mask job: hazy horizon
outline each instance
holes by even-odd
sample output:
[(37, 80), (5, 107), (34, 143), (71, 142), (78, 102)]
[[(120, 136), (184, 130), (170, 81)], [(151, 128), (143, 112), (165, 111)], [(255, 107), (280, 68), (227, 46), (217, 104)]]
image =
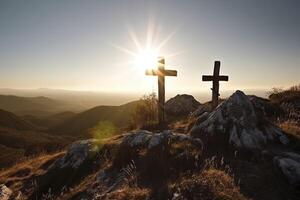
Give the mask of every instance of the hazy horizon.
[[(47, 88), (31, 89), (18, 89), (4, 88), (0, 88), (0, 95), (11, 95), (23, 97), (37, 97), (42, 96), (57, 100), (61, 100), (69, 102), (75, 102), (81, 104), (86, 107), (89, 108), (102, 105), (121, 105), (133, 101), (137, 100), (144, 95), (153, 92), (151, 91), (143, 93), (125, 92), (114, 92), (92, 91), (66, 90), (62, 89), (51, 89)], [(168, 92), (166, 95), (166, 100), (171, 98), (178, 94), (188, 94), (194, 96), (195, 99), (202, 103), (206, 102), (211, 100), (211, 90), (207, 91), (200, 91), (180, 93)], [(271, 91), (271, 87), (269, 90), (258, 90), (240, 89), (248, 95), (254, 95), (266, 98), (269, 91)], [(223, 90), (219, 97), (226, 98), (230, 96), (235, 90)]]

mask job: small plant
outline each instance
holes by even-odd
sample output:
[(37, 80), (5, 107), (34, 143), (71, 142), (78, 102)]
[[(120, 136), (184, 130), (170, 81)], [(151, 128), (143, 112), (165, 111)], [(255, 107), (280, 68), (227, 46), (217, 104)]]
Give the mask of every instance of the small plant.
[(133, 113), (132, 120), (133, 120), (133, 124), (138, 128), (144, 127), (148, 127), (157, 124), (157, 98), (155, 93), (152, 93), (148, 95), (144, 95), (139, 101)]

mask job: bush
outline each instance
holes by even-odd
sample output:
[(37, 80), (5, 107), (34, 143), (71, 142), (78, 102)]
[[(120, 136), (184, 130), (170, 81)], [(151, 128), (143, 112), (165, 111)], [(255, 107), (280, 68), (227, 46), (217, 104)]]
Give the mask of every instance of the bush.
[(300, 84), (292, 86), (288, 89), (284, 90), (280, 88), (272, 88), (272, 91), (269, 92), (269, 99), (274, 103), (279, 103), (279, 104), (284, 102), (288, 102), (296, 98), (300, 98)]
[(132, 119), (133, 123), (137, 128), (146, 127), (153, 126), (151, 125), (157, 124), (158, 119), (157, 118), (157, 103), (158, 101), (155, 93), (151, 93), (148, 95), (144, 95), (139, 101), (133, 113)]

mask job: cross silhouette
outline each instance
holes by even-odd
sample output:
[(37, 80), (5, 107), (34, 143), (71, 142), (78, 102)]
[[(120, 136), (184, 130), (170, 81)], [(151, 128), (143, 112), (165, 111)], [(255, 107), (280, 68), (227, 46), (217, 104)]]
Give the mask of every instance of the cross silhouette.
[(146, 71), (146, 75), (158, 76), (158, 114), (159, 126), (162, 127), (165, 125), (165, 76), (177, 76), (177, 71), (175, 70), (166, 70), (165, 67), (165, 59), (162, 57), (158, 57), (158, 64), (157, 69), (147, 69)]
[(219, 88), (219, 81), (228, 81), (228, 76), (220, 75), (219, 76), (220, 68), (220, 61), (215, 61), (214, 66), (214, 71), (212, 76), (210, 75), (203, 75), (202, 77), (202, 81), (211, 81), (213, 82), (212, 93), (212, 109), (214, 109), (218, 106)]

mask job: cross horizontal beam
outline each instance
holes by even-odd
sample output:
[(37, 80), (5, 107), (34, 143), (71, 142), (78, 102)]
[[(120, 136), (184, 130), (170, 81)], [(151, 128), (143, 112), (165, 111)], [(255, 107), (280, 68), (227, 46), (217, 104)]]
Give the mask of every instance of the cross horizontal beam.
[(177, 76), (177, 71), (175, 70), (165, 70), (151, 69), (147, 69), (145, 73), (147, 74), (145, 75), (160, 76)]
[(217, 77), (209, 75), (203, 75), (202, 77), (202, 81), (215, 81), (213, 80), (220, 81), (228, 81), (228, 76), (220, 75), (222, 76), (217, 76)]

